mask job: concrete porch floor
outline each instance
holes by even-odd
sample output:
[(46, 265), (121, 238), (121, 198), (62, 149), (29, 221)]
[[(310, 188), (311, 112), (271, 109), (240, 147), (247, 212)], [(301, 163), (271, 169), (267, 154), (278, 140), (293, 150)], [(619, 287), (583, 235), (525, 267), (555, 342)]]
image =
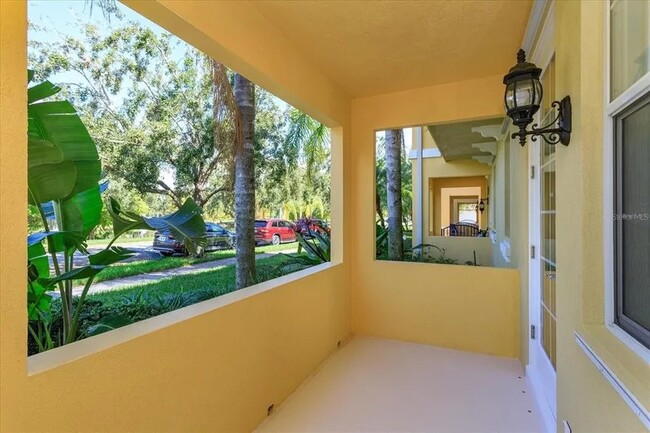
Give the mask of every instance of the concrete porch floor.
[(518, 360), (502, 358), (398, 341), (357, 336), (330, 358), (257, 428), (255, 432), (366, 432), (515, 433), (535, 433), (543, 431), (534, 403)]

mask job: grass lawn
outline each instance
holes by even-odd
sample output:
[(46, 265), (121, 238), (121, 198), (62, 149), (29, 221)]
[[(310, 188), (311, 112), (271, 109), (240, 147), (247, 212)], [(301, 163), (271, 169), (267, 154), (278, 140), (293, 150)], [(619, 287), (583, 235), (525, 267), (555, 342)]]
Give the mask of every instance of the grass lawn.
[[(91, 329), (103, 321), (109, 321), (111, 327), (123, 326), (229, 293), (235, 290), (235, 265), (228, 265), (200, 273), (178, 276), (138, 286), (129, 287), (117, 290), (88, 295), (80, 314), (77, 339), (83, 339), (92, 334)], [(312, 265), (298, 259), (280, 255), (276, 255), (256, 261), (257, 282), (263, 282), (300, 270), (296, 265), (299, 261), (303, 269)], [(62, 313), (60, 299), (54, 299), (52, 303), (52, 326), (50, 331), (57, 347), (61, 337)], [(28, 339), (28, 351), (30, 355), (39, 352), (31, 336)]]
[[(192, 274), (173, 277), (147, 284), (111, 291), (88, 295), (87, 299), (101, 302), (106, 306), (115, 306), (130, 302), (134, 303), (144, 299), (146, 303), (151, 303), (154, 296), (163, 298), (170, 295), (183, 295), (187, 305), (234, 291), (235, 273), (235, 265), (228, 265), (213, 270)], [(297, 262), (292, 258), (281, 255), (260, 259), (256, 263), (256, 270), (259, 283), (291, 273), (284, 268), (285, 266)], [(192, 297), (192, 292), (196, 292), (197, 297)], [(171, 309), (176, 309), (185, 305), (181, 305)]]
[[(235, 257), (235, 250), (225, 250), (206, 253), (204, 257), (200, 258), (184, 257), (168, 257), (157, 260), (150, 260), (136, 261), (120, 264), (116, 264), (103, 270), (95, 279), (95, 282), (106, 281), (131, 276), (181, 267), (201, 263)], [(297, 252), (298, 242), (285, 244), (263, 246), (255, 248), (257, 254), (281, 251)]]

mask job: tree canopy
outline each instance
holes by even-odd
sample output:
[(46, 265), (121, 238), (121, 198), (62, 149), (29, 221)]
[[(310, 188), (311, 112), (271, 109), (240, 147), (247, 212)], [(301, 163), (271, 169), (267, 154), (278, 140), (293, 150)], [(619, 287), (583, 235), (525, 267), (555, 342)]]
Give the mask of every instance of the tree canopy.
[[(66, 33), (53, 37), (30, 40), (29, 62), (38, 79), (51, 79), (63, 88), (65, 95), (76, 107), (99, 149), (105, 177), (111, 181), (111, 188), (118, 188), (133, 201), (144, 200), (150, 211), (157, 213), (168, 212), (190, 197), (209, 215), (233, 216), (233, 173), (236, 139), (235, 110), (232, 92), (233, 74), (199, 51), (168, 33), (155, 31), (139, 22), (127, 21), (116, 14), (107, 29), (91, 23), (80, 23), (74, 34)], [(329, 215), (329, 129), (296, 109), (288, 107), (268, 92), (255, 86), (255, 151), (257, 214), (265, 216), (278, 216), (295, 219), (303, 215), (325, 218)], [(47, 31), (32, 24), (32, 30)], [(65, 78), (56, 81), (53, 76)]]

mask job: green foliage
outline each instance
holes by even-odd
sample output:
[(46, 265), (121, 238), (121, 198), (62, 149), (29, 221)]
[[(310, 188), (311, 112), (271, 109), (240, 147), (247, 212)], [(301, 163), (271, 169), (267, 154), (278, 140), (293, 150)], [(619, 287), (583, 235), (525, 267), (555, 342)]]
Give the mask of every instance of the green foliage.
[[(66, 100), (55, 101), (51, 99), (61, 89), (47, 81), (28, 88), (28, 187), (31, 204), (38, 210), (44, 230), (28, 236), (28, 279), (27, 283), (29, 331), (40, 352), (54, 346), (56, 338), (52, 336), (52, 328), (55, 324), (51, 312), (52, 298), (48, 291), (58, 289), (61, 301), (61, 333), (57, 336), (62, 345), (75, 341), (79, 321), (86, 295), (95, 277), (108, 266), (132, 256), (131, 252), (123, 248), (110, 246), (120, 235), (134, 229), (164, 230), (169, 229), (191, 248), (203, 243), (205, 226), (198, 207), (190, 199), (175, 213), (166, 217), (148, 218), (122, 210), (116, 200), (112, 199), (110, 209), (114, 220), (115, 236), (104, 250), (90, 255), (86, 249), (86, 239), (100, 222), (103, 205), (99, 190), (101, 167), (96, 147), (73, 106)], [(59, 231), (50, 231), (43, 205), (47, 202), (52, 202)], [(88, 255), (89, 265), (74, 268), (73, 258), (76, 251)], [(74, 280), (85, 280), (84, 292), (74, 301), (72, 294)], [(51, 259), (54, 275), (49, 271)], [(28, 71), (29, 78), (34, 74)]]
[[(231, 292), (235, 290), (234, 277), (234, 264), (205, 272), (175, 277), (144, 285), (120, 290), (89, 295), (79, 316), (79, 324), (75, 341), (127, 324), (140, 321)], [(292, 270), (285, 268), (296, 260), (279, 254), (272, 257), (258, 260), (257, 267), (258, 282), (270, 280), (304, 268)], [(62, 344), (62, 311), (60, 299), (55, 299), (52, 304), (49, 333), (53, 348)], [(40, 352), (39, 345), (30, 331), (28, 342), (28, 351), (30, 355)]]
[[(61, 42), (31, 42), (29, 59), (37, 77), (44, 78), (64, 71), (77, 79), (66, 88), (65, 95), (78, 107), (100, 150), (106, 173), (111, 180), (123, 180), (138, 192), (162, 195), (179, 207), (190, 196), (201, 208), (215, 195), (228, 189), (232, 180), (231, 167), (234, 154), (234, 138), (217, 132), (232, 129), (232, 116), (224, 115), (223, 98), (219, 99), (212, 60), (167, 32), (157, 33), (137, 22), (121, 22), (110, 30), (101, 29), (93, 24), (80, 24), (80, 31), (74, 35), (65, 35)], [(184, 51), (178, 59), (179, 49)]]
[(446, 256), (446, 250), (435, 245), (429, 244), (420, 244), (410, 250), (412, 251), (405, 253), (405, 261), (430, 263), (447, 264), (458, 264), (457, 260), (450, 258)]
[[(110, 182), (111, 193), (120, 197), (123, 206), (138, 213), (165, 214), (180, 206), (186, 197), (192, 197), (206, 215), (233, 216), (232, 169), (233, 121), (228, 110), (223, 108), (228, 99), (223, 91), (224, 83), (216, 80), (212, 61), (200, 52), (166, 32), (155, 32), (138, 22), (123, 21), (119, 15), (106, 29), (79, 21), (78, 32), (60, 35), (57, 42), (30, 41), (29, 63), (41, 80), (63, 72), (72, 81), (61, 91), (78, 109), (99, 149), (104, 168), (104, 175)], [(281, 110), (271, 94), (256, 86), (255, 136), (256, 206), (261, 215), (297, 219), (304, 215), (328, 219), (330, 212), (330, 141), (328, 128), (295, 109)], [(110, 219), (106, 211), (92, 234), (93, 238), (109, 238)]]
[[(287, 272), (294, 272), (318, 264), (326, 263), (331, 261), (331, 240), (329, 235), (323, 231), (319, 231), (309, 230), (309, 237), (305, 237), (300, 233), (296, 234), (299, 243), (298, 252), (295, 254), (283, 254), (293, 259), (292, 263), (287, 264), (283, 269)], [(306, 252), (303, 255), (302, 251)]]

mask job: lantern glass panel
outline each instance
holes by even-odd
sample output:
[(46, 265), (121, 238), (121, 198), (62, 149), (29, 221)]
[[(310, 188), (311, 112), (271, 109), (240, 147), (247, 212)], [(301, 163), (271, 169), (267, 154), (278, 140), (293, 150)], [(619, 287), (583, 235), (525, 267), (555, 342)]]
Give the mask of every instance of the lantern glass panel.
[(543, 95), (543, 90), (541, 82), (537, 79), (534, 79), (533, 82), (534, 82), (535, 90), (535, 98), (533, 104), (533, 105), (540, 106), (541, 104), (542, 99)]
[(515, 87), (515, 83), (511, 83), (507, 85), (505, 99), (506, 109), (509, 110), (515, 107), (515, 92), (514, 94)]
[(526, 106), (535, 105), (535, 100), (537, 100), (537, 95), (533, 93), (537, 93), (537, 90), (534, 84), (536, 80), (532, 79), (527, 79), (517, 83), (515, 95), (516, 101), (516, 105), (519, 107)]

